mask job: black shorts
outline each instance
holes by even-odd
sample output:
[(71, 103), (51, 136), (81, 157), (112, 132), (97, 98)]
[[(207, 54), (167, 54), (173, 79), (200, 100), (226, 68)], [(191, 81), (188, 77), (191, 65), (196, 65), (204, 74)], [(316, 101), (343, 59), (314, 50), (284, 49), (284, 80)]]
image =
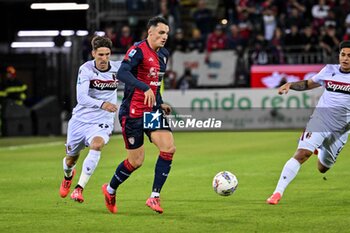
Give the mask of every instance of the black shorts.
[(168, 124), (166, 119), (163, 114), (161, 117), (162, 121), (166, 122), (165, 126), (161, 126), (155, 129), (150, 129), (144, 128), (144, 119), (143, 117), (139, 118), (132, 118), (128, 116), (123, 116), (119, 119), (121, 124), (122, 132), (126, 149), (136, 149), (142, 146), (144, 142), (144, 133), (147, 135), (151, 143), (151, 132), (158, 130), (167, 130), (171, 131), (171, 129)]

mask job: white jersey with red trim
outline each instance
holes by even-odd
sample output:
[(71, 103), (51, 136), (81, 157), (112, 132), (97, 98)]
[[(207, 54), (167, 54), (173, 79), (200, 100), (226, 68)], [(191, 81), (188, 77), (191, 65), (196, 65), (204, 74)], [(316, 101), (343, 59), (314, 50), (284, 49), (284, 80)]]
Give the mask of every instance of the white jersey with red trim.
[(350, 73), (347, 73), (340, 71), (340, 65), (326, 65), (319, 73), (312, 77), (313, 81), (321, 85), (326, 88), (320, 98), (313, 116), (321, 119), (318, 120), (321, 120), (323, 125), (318, 126), (328, 131), (341, 131), (349, 126), (350, 118)]
[(73, 118), (82, 122), (91, 123), (101, 123), (113, 125), (116, 114), (101, 109), (103, 102), (109, 102), (117, 105), (117, 90), (118, 84), (117, 73), (121, 63), (120, 61), (109, 61), (109, 69), (105, 71), (101, 71), (96, 68), (94, 59), (80, 66), (78, 75), (76, 89), (77, 95), (77, 104), (73, 110)]

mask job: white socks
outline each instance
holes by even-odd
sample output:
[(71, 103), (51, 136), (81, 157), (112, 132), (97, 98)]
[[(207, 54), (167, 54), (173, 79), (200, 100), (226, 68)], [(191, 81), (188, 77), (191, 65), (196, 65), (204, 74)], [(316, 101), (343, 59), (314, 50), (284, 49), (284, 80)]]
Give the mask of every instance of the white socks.
[(78, 182), (78, 185), (84, 188), (86, 184), (87, 184), (97, 165), (100, 159), (101, 151), (98, 151), (90, 149), (88, 154), (83, 163), (82, 171)]
[(275, 190), (274, 193), (279, 192), (282, 196), (284, 191), (292, 180), (294, 179), (298, 172), (301, 166), (301, 165), (296, 159), (292, 157), (292, 158), (288, 160), (284, 166), (280, 176), (280, 178), (277, 185)]
[(68, 167), (67, 163), (66, 165), (66, 157), (64, 157), (63, 160), (63, 168), (65, 177), (70, 177), (72, 176), (72, 172), (75, 167), (75, 165), (71, 167)]
[(107, 192), (112, 195), (114, 195), (116, 192), (116, 190), (111, 187), (110, 187), (109, 183), (107, 187)]
[(159, 197), (160, 195), (160, 193), (156, 192), (152, 192), (151, 194), (151, 198)]

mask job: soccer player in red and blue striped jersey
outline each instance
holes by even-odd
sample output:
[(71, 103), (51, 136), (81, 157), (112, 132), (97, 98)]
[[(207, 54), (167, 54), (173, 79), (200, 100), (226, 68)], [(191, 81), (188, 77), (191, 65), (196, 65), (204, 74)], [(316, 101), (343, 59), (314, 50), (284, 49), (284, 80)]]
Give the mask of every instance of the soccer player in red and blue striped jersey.
[(110, 212), (117, 213), (117, 208), (115, 202), (116, 191), (120, 184), (124, 182), (131, 174), (134, 171), (142, 165), (145, 154), (143, 140), (144, 133), (148, 136), (150, 140), (159, 150), (159, 156), (155, 168), (155, 173), (151, 196), (146, 200), (146, 205), (158, 213), (164, 212), (160, 205), (160, 192), (169, 174), (175, 149), (174, 140), (172, 132), (168, 125), (160, 125), (156, 128), (144, 128), (144, 113), (152, 112), (154, 117), (158, 118), (165, 119), (163, 114), (169, 114), (171, 110), (170, 106), (164, 103), (161, 96), (160, 91), (161, 82), (166, 69), (169, 53), (164, 47), (168, 37), (169, 29), (167, 21), (161, 17), (154, 17), (149, 20), (147, 27), (148, 31), (147, 39), (139, 42), (132, 46), (127, 52), (118, 73), (119, 80), (125, 83), (124, 97), (119, 112), (119, 118), (122, 128), (123, 137), (127, 151), (127, 158), (119, 164), (109, 184), (104, 184), (102, 188), (105, 198), (105, 203)]

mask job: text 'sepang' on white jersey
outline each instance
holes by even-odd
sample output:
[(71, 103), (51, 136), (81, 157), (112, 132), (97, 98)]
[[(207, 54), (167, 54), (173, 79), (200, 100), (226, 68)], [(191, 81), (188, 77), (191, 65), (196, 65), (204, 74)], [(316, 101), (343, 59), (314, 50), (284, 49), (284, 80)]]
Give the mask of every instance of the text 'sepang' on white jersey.
[(120, 61), (109, 61), (110, 67), (107, 71), (99, 71), (95, 66), (95, 61), (91, 60), (80, 66), (78, 74), (76, 86), (77, 98), (77, 104), (73, 110), (73, 117), (80, 121), (88, 123), (96, 123), (113, 124), (116, 113), (112, 113), (101, 109), (103, 102), (109, 102), (117, 105), (117, 92), (118, 82), (117, 73), (121, 63)]

